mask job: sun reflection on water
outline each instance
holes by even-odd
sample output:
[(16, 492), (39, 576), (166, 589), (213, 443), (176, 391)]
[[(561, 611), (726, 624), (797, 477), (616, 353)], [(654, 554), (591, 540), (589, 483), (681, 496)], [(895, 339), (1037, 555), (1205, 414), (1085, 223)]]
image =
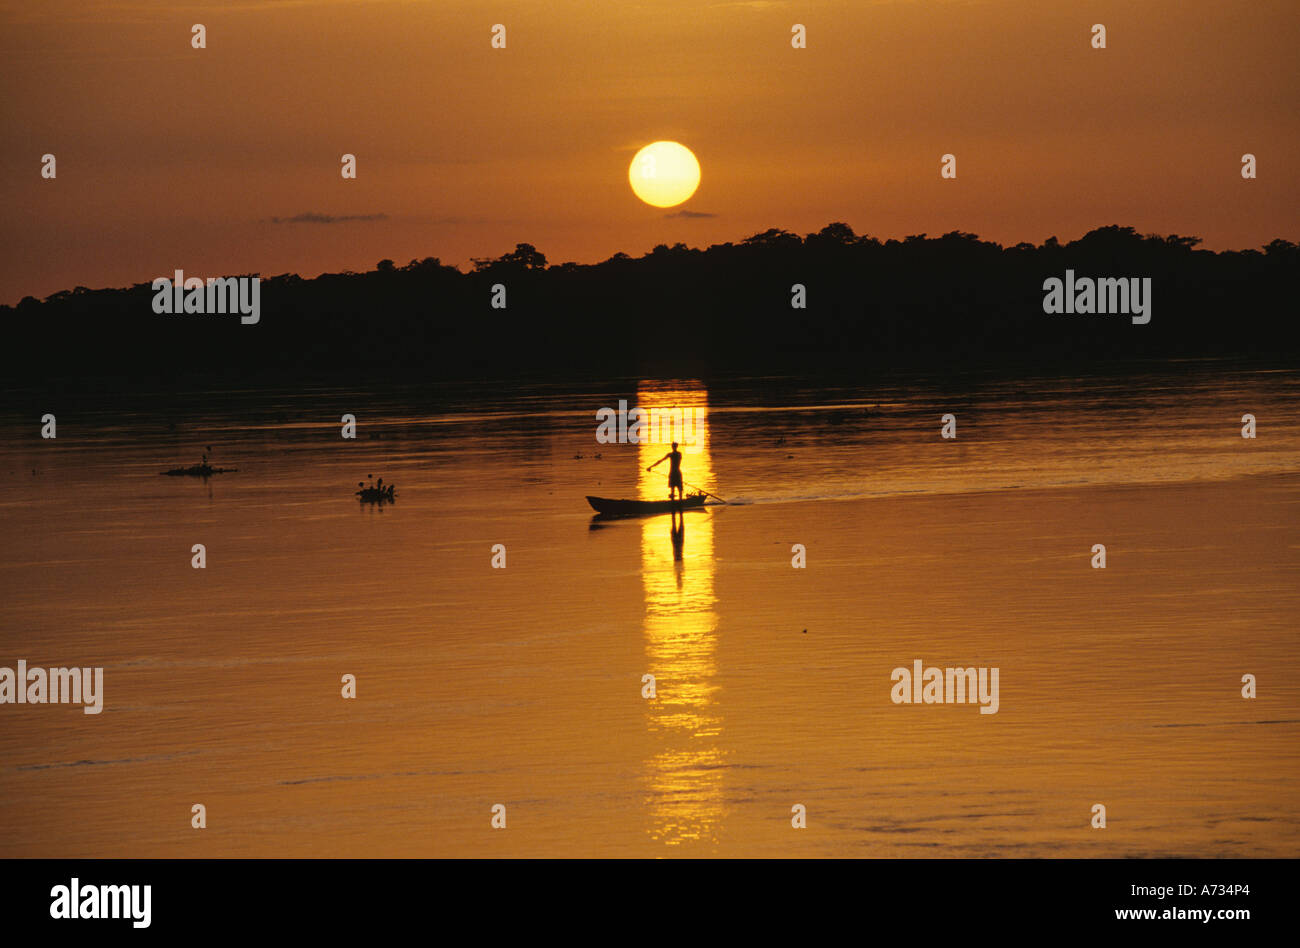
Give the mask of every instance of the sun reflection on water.
[[(723, 758), (717, 742), (723, 725), (714, 702), (716, 599), (714, 592), (713, 525), (709, 512), (691, 511), (679, 515), (648, 517), (642, 522), (642, 574), (645, 597), (644, 633), (649, 670), (656, 676), (657, 698), (646, 702), (647, 725), (662, 749), (645, 764), (650, 837), (672, 846), (690, 842), (715, 842), (723, 816)], [(644, 469), (667, 453), (673, 440), (679, 440), (685, 482), (708, 488), (714, 483), (708, 437), (707, 392), (698, 382), (642, 384), (637, 392), (639, 408), (671, 412), (672, 423), (649, 427), (640, 449), (639, 498), (667, 498), (667, 462), (649, 472)], [(681, 409), (681, 427), (674, 409)]]

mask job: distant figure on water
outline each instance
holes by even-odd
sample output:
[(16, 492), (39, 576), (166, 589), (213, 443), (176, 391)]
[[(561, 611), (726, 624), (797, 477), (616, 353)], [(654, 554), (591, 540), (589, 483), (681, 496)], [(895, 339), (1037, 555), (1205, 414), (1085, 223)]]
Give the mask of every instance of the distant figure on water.
[(683, 481), (681, 469), (682, 454), (678, 449), (678, 442), (673, 442), (671, 446), (672, 450), (663, 457), (650, 466), (645, 470), (650, 471), (666, 460), (670, 461), (669, 482), (669, 490), (670, 500), (675, 498), (672, 491), (676, 490), (676, 499), (681, 500), (683, 496)]
[[(395, 498), (395, 485), (391, 484), (385, 485), (382, 476), (377, 483), (366, 483), (358, 482), (358, 490), (354, 493), (362, 502), (377, 503), (392, 502)], [(369, 479), (374, 475), (367, 475)]]
[(209, 445), (201, 457), (200, 463), (183, 468), (174, 468), (160, 473), (170, 476), (192, 476), (206, 478), (213, 474), (232, 473), (238, 470), (233, 468), (226, 469), (212, 466), (208, 460), (208, 455), (212, 450)]

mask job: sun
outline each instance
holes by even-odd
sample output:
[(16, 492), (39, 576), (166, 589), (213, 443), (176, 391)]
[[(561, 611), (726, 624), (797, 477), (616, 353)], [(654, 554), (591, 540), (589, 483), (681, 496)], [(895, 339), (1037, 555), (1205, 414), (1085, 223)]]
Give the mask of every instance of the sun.
[(700, 183), (700, 165), (694, 154), (685, 146), (673, 141), (656, 141), (640, 149), (634, 157), (629, 168), (629, 181), (636, 196), (648, 204), (658, 207), (671, 207), (682, 203), (692, 196)]

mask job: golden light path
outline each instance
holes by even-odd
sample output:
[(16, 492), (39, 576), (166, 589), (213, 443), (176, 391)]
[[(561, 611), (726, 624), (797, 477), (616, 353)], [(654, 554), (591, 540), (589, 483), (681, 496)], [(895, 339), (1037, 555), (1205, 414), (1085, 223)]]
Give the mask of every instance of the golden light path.
[[(656, 676), (657, 699), (645, 702), (648, 728), (663, 749), (645, 762), (649, 837), (673, 846), (691, 841), (717, 842), (717, 831), (723, 817), (722, 756), (717, 743), (723, 723), (713, 704), (717, 615), (715, 611), (712, 514), (698, 511), (676, 516), (647, 517), (642, 524), (642, 572), (645, 600), (644, 632), (648, 671)], [(684, 430), (677, 430), (676, 411), (671, 425), (661, 425), (646, 432), (654, 437), (640, 445), (639, 495), (642, 500), (667, 497), (667, 462), (647, 473), (645, 468), (668, 452), (673, 439), (680, 442), (684, 480), (707, 488), (713, 484), (708, 437), (707, 392), (698, 382), (640, 385), (637, 406), (652, 410), (681, 410)]]

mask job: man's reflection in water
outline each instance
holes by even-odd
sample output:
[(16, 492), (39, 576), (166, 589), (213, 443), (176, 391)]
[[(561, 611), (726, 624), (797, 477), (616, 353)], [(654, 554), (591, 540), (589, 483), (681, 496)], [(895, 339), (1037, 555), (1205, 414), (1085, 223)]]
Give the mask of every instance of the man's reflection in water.
[(673, 511), (670, 535), (673, 548), (675, 581), (679, 592), (682, 591), (684, 566), (683, 559), (685, 532), (685, 513), (680, 511)]

